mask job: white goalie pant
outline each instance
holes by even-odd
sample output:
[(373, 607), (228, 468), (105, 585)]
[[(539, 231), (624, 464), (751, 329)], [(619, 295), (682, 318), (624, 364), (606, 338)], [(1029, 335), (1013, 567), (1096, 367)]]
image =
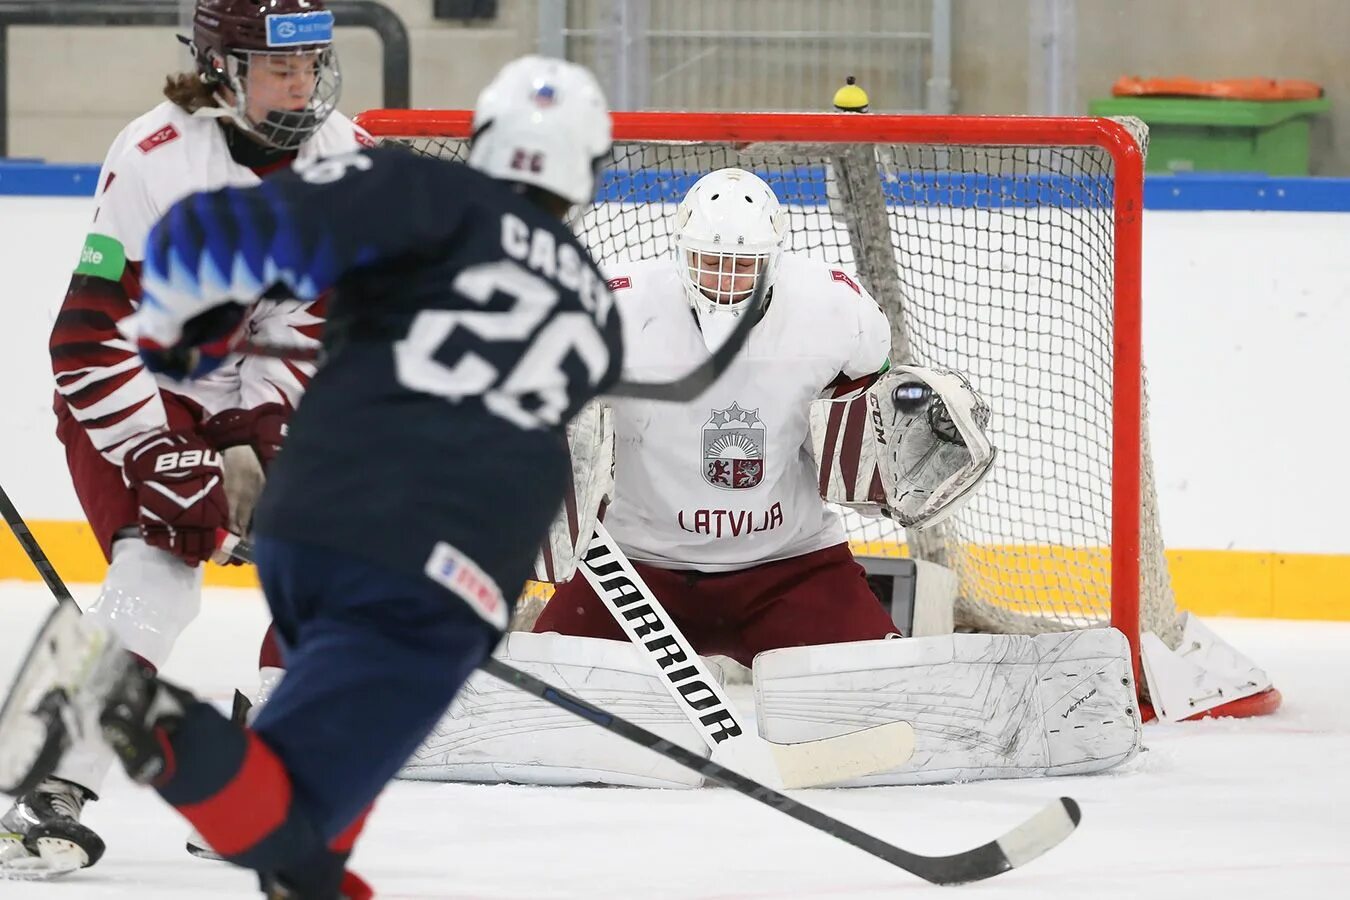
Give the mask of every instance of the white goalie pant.
[[(473, 674), (439, 724), (398, 775), (407, 780), (493, 782), (556, 785), (598, 784), (669, 788), (699, 787), (703, 779), (669, 760), (480, 671)], [(709, 749), (668, 693), (649, 658), (631, 643), (546, 633), (509, 632), (493, 656), (706, 757)]]
[(910, 721), (916, 734), (914, 757), (899, 768), (845, 782), (839, 786), (906, 785), (1100, 772), (1130, 759), (1140, 748), (1141, 725), (1127, 640), (1115, 629), (1089, 629), (1036, 636), (967, 634), (788, 648), (758, 654), (753, 669), (759, 734), (772, 742), (793, 743), (832, 737), (895, 721)]

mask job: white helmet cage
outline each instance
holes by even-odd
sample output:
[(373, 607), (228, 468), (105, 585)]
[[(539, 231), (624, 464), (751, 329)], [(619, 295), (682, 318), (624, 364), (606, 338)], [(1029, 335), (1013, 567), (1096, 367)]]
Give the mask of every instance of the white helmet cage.
[(507, 64), (480, 94), (474, 110), (473, 133), (467, 164), (496, 179), (537, 187), (577, 205), (593, 200), (599, 169), (609, 156), (612, 140), (611, 118), (603, 92), (591, 73), (580, 65), (553, 58), (525, 56)]
[(782, 247), (787, 234), (787, 215), (770, 186), (755, 174), (735, 167), (712, 172), (699, 179), (686, 195), (676, 212), (676, 241), (686, 293), (701, 322), (705, 316), (722, 315), (736, 316), (752, 297), (757, 277), (767, 280), (766, 290), (773, 286)]

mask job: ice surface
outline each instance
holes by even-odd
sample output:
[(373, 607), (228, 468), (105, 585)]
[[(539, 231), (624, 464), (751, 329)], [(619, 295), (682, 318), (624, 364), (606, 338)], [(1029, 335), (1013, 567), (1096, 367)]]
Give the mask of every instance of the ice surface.
[[(927, 787), (800, 791), (796, 796), (883, 839), (917, 852), (944, 853), (972, 847), (1008, 829), (1058, 794), (1076, 797), (1085, 811), (1080, 831), (1041, 860), (983, 885), (938, 889), (738, 795), (724, 790), (674, 791), (395, 784), (379, 802), (352, 864), (386, 898), (469, 900), (592, 898), (731, 900), (946, 897), (985, 898), (1301, 900), (1350, 896), (1350, 624), (1209, 620), (1220, 634), (1268, 670), (1286, 698), (1283, 710), (1268, 719), (1147, 726), (1147, 752), (1115, 775)], [(251, 873), (191, 858), (182, 849), (188, 827), (156, 796), (113, 773), (103, 799), (90, 807), (85, 819), (107, 839), (108, 853), (98, 867), (52, 883), (0, 882), (0, 900), (170, 900), (258, 896)], [(209, 589), (202, 616), (186, 633), (165, 672), (224, 702), (236, 686), (252, 691), (257, 642), (266, 620), (263, 603), (252, 591)], [(0, 683), (5, 685), (51, 600), (41, 585), (3, 581), (0, 585)], [(93, 588), (76, 590), (87, 601)]]

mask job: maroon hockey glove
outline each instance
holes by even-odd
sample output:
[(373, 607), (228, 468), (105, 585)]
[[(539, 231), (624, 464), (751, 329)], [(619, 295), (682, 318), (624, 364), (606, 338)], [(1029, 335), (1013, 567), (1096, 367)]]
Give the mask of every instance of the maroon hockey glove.
[(279, 452), (285, 436), (290, 409), (281, 403), (268, 403), (253, 409), (232, 409), (223, 411), (213, 416), (204, 423), (201, 429), (202, 436), (215, 449), (222, 450), (229, 447), (247, 445), (253, 448), (264, 470), (268, 469)]
[(209, 558), (216, 547), (218, 529), (225, 528), (228, 521), (228, 502), (225, 494), (221, 454), (192, 432), (170, 432), (155, 435), (129, 452), (124, 461), (124, 473), (129, 486), (135, 491), (139, 509), (140, 531), (148, 544), (170, 551), (194, 567)]

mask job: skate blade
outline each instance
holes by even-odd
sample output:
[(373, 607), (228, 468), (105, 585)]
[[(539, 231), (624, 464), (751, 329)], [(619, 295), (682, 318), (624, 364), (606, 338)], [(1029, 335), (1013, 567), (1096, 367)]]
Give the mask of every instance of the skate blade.
[(195, 844), (189, 840), (185, 845), (186, 851), (191, 855), (199, 859), (210, 861), (223, 862), (225, 858), (208, 846)]
[(43, 881), (61, 877), (83, 868), (87, 857), (84, 852), (70, 842), (43, 838), (38, 841), (40, 855), (34, 855), (26, 849), (19, 834), (0, 834), (0, 880), (27, 881)]

